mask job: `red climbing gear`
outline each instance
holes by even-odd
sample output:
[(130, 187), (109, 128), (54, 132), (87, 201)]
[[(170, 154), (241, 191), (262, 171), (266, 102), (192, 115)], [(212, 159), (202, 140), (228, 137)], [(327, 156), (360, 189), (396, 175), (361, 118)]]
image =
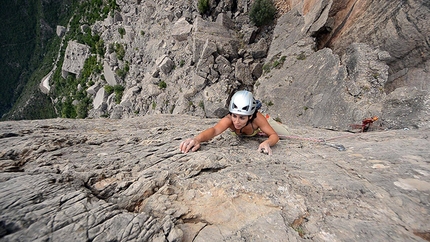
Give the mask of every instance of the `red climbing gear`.
[(368, 130), (373, 123), (379, 119), (377, 116), (372, 116), (374, 117), (364, 119), (362, 120), (362, 124), (351, 124), (350, 126), (353, 128), (357, 129), (361, 129), (361, 132), (365, 132), (368, 131)]

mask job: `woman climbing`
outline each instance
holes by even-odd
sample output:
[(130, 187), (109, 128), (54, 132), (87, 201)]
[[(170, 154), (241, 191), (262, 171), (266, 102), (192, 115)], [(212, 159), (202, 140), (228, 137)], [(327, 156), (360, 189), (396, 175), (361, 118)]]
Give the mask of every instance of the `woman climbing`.
[(195, 137), (187, 139), (180, 144), (180, 149), (183, 153), (199, 150), (201, 142), (205, 142), (211, 139), (225, 131), (228, 128), (237, 135), (244, 136), (253, 136), (261, 132), (265, 133), (268, 137), (268, 139), (261, 143), (258, 148), (258, 152), (264, 152), (271, 155), (272, 151), (270, 147), (274, 145), (280, 140), (275, 130), (270, 125), (267, 120), (258, 110), (262, 104), (259, 101), (255, 100), (251, 92), (242, 90), (235, 93), (231, 99), (229, 107), (229, 114), (223, 118), (214, 126), (205, 130)]

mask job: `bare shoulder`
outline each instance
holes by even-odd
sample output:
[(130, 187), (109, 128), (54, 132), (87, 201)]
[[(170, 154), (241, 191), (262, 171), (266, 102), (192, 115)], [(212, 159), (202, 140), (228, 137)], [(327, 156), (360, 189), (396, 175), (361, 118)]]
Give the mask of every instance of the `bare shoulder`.
[(254, 122), (262, 131), (268, 135), (275, 133), (276, 133), (269, 123), (268, 122), (265, 116), (259, 112), (258, 111), (257, 116), (254, 121)]
[(268, 122), (266, 118), (265, 119), (264, 115), (259, 112), (258, 112), (256, 117), (255, 119), (255, 123), (260, 126), (262, 125), (265, 126), (263, 125), (268, 124)]

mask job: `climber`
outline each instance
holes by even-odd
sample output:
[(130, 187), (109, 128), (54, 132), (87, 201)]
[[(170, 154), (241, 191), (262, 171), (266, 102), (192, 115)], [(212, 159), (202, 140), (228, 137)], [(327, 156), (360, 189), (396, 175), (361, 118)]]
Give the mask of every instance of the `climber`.
[(274, 145), (280, 140), (275, 130), (270, 125), (265, 117), (258, 110), (261, 106), (261, 102), (255, 100), (251, 92), (242, 90), (237, 92), (232, 96), (229, 108), (229, 113), (214, 126), (205, 130), (195, 137), (187, 139), (180, 144), (180, 149), (183, 153), (187, 153), (189, 151), (195, 151), (199, 149), (201, 143), (209, 140), (222, 133), (229, 127), (233, 134), (241, 136), (254, 136), (261, 132), (268, 136), (267, 140), (261, 143), (258, 148), (258, 151), (271, 155), (272, 151), (270, 147)]
[(372, 124), (379, 119), (377, 116), (372, 116), (374, 117), (364, 119), (362, 120), (361, 131), (361, 132), (365, 132), (368, 131)]

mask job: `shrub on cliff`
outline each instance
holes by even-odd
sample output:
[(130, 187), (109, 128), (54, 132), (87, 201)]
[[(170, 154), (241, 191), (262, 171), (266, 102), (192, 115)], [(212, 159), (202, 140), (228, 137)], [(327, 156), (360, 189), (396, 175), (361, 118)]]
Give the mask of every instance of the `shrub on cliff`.
[(205, 13), (210, 9), (209, 0), (198, 0), (198, 10), (200, 14), (204, 14)]
[(250, 9), (249, 15), (251, 22), (255, 24), (258, 27), (262, 26), (271, 22), (275, 17), (276, 12), (276, 8), (272, 0), (255, 0)]

